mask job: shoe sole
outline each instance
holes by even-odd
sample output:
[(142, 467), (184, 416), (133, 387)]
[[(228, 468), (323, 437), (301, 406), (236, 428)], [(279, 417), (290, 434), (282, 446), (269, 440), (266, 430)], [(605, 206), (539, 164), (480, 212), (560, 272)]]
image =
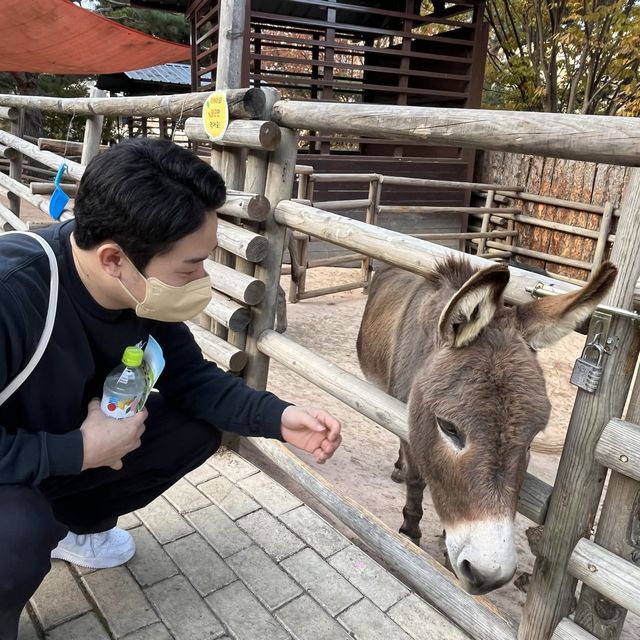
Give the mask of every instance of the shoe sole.
[(82, 567), (96, 569), (112, 568), (123, 565), (131, 559), (135, 553), (135, 547), (130, 553), (123, 555), (108, 557), (103, 557), (98, 561), (91, 561), (63, 549), (55, 549), (51, 554), (51, 559), (56, 559), (63, 560)]

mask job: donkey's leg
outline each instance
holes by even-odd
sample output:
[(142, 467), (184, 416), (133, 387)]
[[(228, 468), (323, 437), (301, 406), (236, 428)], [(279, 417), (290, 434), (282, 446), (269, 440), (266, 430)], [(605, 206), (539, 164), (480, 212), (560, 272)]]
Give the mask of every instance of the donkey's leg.
[[(419, 525), (423, 515), (422, 501), (426, 483), (413, 464), (406, 450), (404, 450), (406, 494), (406, 501), (403, 510), (404, 520), (399, 532), (409, 537), (419, 547), (421, 535)], [(406, 445), (402, 445), (400, 450), (403, 450)]]
[(394, 482), (399, 483), (403, 483), (405, 480), (405, 471), (404, 467), (402, 446), (399, 447), (398, 458), (394, 464), (394, 468), (390, 477)]

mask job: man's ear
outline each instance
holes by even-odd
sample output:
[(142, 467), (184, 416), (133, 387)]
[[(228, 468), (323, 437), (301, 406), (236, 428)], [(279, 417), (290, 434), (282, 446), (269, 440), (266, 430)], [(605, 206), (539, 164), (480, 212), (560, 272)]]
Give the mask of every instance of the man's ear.
[(99, 263), (104, 272), (113, 277), (121, 277), (122, 268), (126, 260), (124, 254), (118, 244), (111, 242), (105, 242), (96, 249), (96, 254)]

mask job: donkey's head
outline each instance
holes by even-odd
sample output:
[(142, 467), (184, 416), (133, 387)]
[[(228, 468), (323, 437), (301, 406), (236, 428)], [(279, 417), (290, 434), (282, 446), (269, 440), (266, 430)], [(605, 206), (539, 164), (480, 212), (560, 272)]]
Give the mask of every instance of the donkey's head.
[[(512, 308), (503, 306), (502, 295), (509, 279), (509, 270), (504, 266), (498, 265), (476, 272), (453, 294), (450, 282), (440, 287), (446, 303), (439, 317), (435, 347), (414, 379), (409, 401), (411, 450), (413, 461), (429, 485), (433, 501), (446, 529), (446, 543), (451, 564), (466, 590), (472, 593), (485, 593), (509, 581), (515, 572), (517, 561), (512, 528), (518, 495), (524, 479), (532, 439), (547, 425), (550, 409), (542, 371), (536, 359), (536, 350), (553, 343), (588, 318), (610, 287), (616, 275), (616, 268), (610, 263), (604, 263), (584, 289), (535, 301)], [(440, 267), (441, 281), (446, 281), (446, 264)]]

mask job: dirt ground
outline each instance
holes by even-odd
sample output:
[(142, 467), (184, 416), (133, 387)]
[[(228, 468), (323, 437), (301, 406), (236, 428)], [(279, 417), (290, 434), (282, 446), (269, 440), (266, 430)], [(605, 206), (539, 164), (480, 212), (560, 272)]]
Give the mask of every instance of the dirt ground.
[[(346, 495), (354, 499), (396, 531), (401, 524), (404, 501), (404, 487), (391, 481), (389, 477), (397, 454), (398, 442), (396, 437), (277, 363), (272, 362), (268, 388), (286, 399), (301, 405), (319, 406), (327, 409), (341, 421), (343, 426), (343, 444), (334, 457), (325, 465), (317, 465), (306, 455), (305, 460)], [(360, 289), (311, 299), (288, 305), (288, 336), (330, 360), (349, 372), (361, 376), (354, 348), (365, 301)], [(548, 428), (534, 441), (529, 471), (549, 483), (554, 482), (561, 447), (576, 393), (568, 381), (573, 364), (582, 349), (584, 338), (577, 334), (571, 334), (551, 348), (540, 352), (539, 357), (545, 373), (548, 394), (552, 404), (552, 412)], [(272, 476), (322, 514), (357, 544), (359, 540), (311, 497), (291, 481), (249, 444), (243, 444), (240, 453), (269, 472)], [(444, 544), (441, 527), (429, 496), (425, 491), (421, 547), (443, 563)], [(359, 277), (359, 270), (334, 268), (316, 268), (307, 273), (307, 291), (354, 281)], [(515, 620), (519, 620), (526, 595), (511, 583), (488, 595), (489, 599)], [(532, 570), (534, 560), (524, 533), (533, 524), (522, 516), (516, 515), (516, 539), (519, 556), (518, 575)], [(629, 640), (640, 638), (640, 617), (629, 614), (622, 639)], [(23, 204), (22, 219), (45, 222), (48, 217), (36, 208)], [(288, 277), (282, 277), (282, 286), (288, 291)], [(0, 190), (0, 203), (6, 204), (6, 198)]]
[[(398, 450), (397, 438), (337, 400), (276, 363), (272, 362), (268, 388), (295, 403), (324, 407), (340, 419), (343, 425), (343, 445), (326, 465), (316, 465), (309, 456), (304, 459), (344, 493), (357, 501), (396, 531), (401, 523), (404, 500), (404, 487), (391, 481), (389, 476)], [(355, 349), (356, 336), (366, 301), (360, 289), (307, 300), (287, 306), (289, 326), (286, 335), (330, 360), (349, 372), (361, 376)], [(548, 394), (553, 406), (548, 428), (534, 441), (529, 471), (549, 483), (554, 482), (561, 447), (576, 393), (569, 381), (572, 366), (584, 343), (584, 336), (571, 334), (551, 348), (540, 352), (539, 357), (545, 373)], [(424, 502), (425, 515), (422, 522), (422, 547), (440, 561), (444, 560), (442, 530), (427, 491)], [(356, 280), (360, 272), (352, 269), (319, 268), (308, 271), (307, 290), (326, 287)], [(487, 596), (515, 620), (519, 620), (526, 595), (511, 583)], [(524, 531), (533, 524), (519, 514), (516, 519), (516, 535), (519, 558), (518, 574), (532, 571), (533, 559)], [(268, 469), (278, 480), (303, 497), (326, 516), (326, 511), (252, 450), (245, 445), (240, 452)], [(628, 639), (640, 637), (640, 619), (630, 615), (624, 637)], [(288, 279), (283, 276), (282, 285), (288, 292)]]

